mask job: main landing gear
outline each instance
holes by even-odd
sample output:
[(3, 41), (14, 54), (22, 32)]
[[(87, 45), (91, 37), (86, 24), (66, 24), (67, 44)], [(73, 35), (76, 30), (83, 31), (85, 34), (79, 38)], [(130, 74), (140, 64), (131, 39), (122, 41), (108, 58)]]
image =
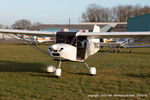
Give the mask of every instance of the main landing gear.
[[(59, 64), (57, 69), (56, 67), (51, 65), (47, 66), (47, 72), (51, 73), (55, 72), (55, 76), (58, 77), (62, 76), (61, 75), (62, 70), (61, 69), (61, 61), (59, 61)], [(89, 67), (87, 63), (85, 61), (84, 63), (89, 70), (89, 74), (93, 76), (96, 75), (96, 68), (94, 67)]]
[(89, 67), (87, 63), (85, 61), (84, 63), (89, 70), (89, 74), (93, 76), (96, 75), (96, 68), (94, 67)]
[[(118, 50), (113, 50), (113, 52), (115, 52), (120, 53), (121, 51), (120, 47)], [(132, 53), (131, 49), (129, 49), (129, 53)]]

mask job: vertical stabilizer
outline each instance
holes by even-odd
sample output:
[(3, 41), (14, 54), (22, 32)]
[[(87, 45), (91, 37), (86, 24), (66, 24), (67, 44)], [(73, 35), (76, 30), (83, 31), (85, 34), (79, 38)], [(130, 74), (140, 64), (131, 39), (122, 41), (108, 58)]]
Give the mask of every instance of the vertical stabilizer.
[(97, 26), (95, 23), (93, 30), (93, 32), (100, 32), (100, 26)]

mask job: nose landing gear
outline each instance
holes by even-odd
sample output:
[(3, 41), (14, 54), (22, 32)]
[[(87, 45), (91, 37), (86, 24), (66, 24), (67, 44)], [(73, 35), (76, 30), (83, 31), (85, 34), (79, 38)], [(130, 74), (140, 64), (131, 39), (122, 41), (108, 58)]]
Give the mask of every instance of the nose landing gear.
[(61, 75), (62, 70), (61, 70), (60, 66), (61, 68), (61, 61), (59, 61), (59, 68), (57, 68), (55, 72), (55, 76), (60, 77)]
[(51, 65), (47, 66), (47, 72), (51, 73), (55, 72), (55, 76), (58, 77), (62, 76), (61, 75), (62, 70), (61, 70), (60, 66), (61, 68), (61, 61), (59, 61), (59, 67), (57, 69), (55, 66)]
[(47, 72), (51, 73), (56, 71), (56, 67), (52, 65), (48, 65), (50, 66), (47, 66)]

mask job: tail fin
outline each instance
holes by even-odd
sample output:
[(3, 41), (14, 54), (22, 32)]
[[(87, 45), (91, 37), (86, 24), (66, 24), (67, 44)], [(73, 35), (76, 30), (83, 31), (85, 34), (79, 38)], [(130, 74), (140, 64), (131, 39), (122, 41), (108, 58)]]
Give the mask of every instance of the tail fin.
[(93, 30), (93, 32), (100, 32), (100, 26), (97, 26), (95, 23)]

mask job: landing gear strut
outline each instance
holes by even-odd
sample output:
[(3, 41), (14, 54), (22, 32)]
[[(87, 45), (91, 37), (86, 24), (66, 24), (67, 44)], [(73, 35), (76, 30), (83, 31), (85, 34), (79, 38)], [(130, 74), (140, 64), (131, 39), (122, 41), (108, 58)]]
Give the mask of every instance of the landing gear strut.
[(129, 53), (132, 53), (131, 49), (130, 48)]
[(51, 73), (55, 72), (55, 76), (60, 77), (61, 75), (62, 70), (61, 69), (61, 61), (59, 61), (59, 64), (57, 69), (55, 66), (51, 65), (47, 66), (47, 72)]
[(89, 70), (89, 74), (94, 76), (95, 74), (96, 76), (96, 68), (94, 67), (89, 67), (87, 63), (86, 62), (84, 63)]
[(61, 75), (62, 70), (61, 70), (60, 66), (61, 68), (61, 61), (59, 61), (59, 67), (56, 69), (55, 74), (57, 77), (60, 77)]
[(120, 47), (117, 52), (120, 53)]

